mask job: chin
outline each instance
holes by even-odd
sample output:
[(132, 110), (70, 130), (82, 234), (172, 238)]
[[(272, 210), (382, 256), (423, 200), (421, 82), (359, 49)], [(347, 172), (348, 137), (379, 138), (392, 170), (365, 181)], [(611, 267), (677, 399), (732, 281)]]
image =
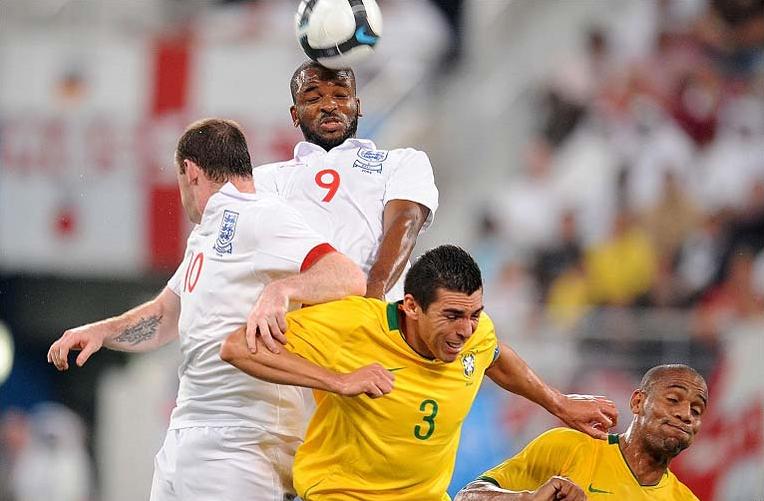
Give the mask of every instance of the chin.
[(448, 363), (453, 362), (458, 358), (459, 354), (442, 353), (438, 358), (442, 361)]

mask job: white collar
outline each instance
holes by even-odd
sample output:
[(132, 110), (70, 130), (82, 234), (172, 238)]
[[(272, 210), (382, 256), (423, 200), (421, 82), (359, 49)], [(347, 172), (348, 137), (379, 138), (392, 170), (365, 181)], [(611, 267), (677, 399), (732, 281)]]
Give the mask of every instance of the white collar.
[[(321, 147), (315, 144), (301, 140), (294, 148), (294, 159), (298, 161), (314, 153), (320, 152), (324, 154), (328, 153)], [(331, 151), (344, 149), (352, 149), (360, 147), (370, 149), (376, 150), (376, 146), (370, 139), (349, 138), (340, 145), (332, 149)]]

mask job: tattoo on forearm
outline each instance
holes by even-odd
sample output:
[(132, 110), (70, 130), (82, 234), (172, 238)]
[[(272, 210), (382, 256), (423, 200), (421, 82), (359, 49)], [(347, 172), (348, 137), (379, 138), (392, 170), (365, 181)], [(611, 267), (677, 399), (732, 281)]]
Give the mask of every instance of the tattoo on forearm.
[(146, 318), (142, 318), (135, 324), (125, 329), (120, 335), (115, 338), (115, 341), (121, 343), (128, 343), (133, 346), (152, 339), (156, 334), (163, 315), (153, 315)]

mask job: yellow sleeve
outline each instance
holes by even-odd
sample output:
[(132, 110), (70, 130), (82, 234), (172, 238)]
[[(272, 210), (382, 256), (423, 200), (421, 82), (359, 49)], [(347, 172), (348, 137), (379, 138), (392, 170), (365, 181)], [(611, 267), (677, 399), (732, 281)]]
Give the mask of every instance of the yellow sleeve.
[(343, 345), (349, 337), (369, 315), (368, 303), (361, 297), (351, 297), (336, 301), (307, 307), (286, 314), (287, 326), (286, 336), (287, 340), (286, 349), (316, 364), (329, 369), (333, 368), (338, 357), (342, 351)]
[(573, 456), (579, 448), (585, 446), (586, 440), (584, 435), (576, 431), (565, 428), (555, 428), (544, 433), (532, 441), (521, 451), (516, 455), (490, 470), (486, 471), (479, 479), (489, 481), (504, 489), (513, 490), (535, 490), (548, 480), (552, 476), (561, 474), (567, 469)]
[(490, 356), (486, 369), (498, 358), (499, 352), (499, 345), (497, 335), (496, 335), (494, 323), (487, 313), (483, 312), (482, 311), (478, 326), (478, 329), (485, 332), (485, 336), (481, 341), (478, 347), (478, 351), (483, 352), (487, 352)]

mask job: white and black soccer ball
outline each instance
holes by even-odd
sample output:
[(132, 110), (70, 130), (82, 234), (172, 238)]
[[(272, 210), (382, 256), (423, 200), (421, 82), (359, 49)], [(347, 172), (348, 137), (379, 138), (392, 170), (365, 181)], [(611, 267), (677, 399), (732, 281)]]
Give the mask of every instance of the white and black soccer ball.
[(301, 0), (295, 19), (298, 41), (308, 57), (329, 68), (336, 69), (346, 68), (356, 64), (370, 56), (382, 32), (382, 17), (381, 12), (375, 0)]

